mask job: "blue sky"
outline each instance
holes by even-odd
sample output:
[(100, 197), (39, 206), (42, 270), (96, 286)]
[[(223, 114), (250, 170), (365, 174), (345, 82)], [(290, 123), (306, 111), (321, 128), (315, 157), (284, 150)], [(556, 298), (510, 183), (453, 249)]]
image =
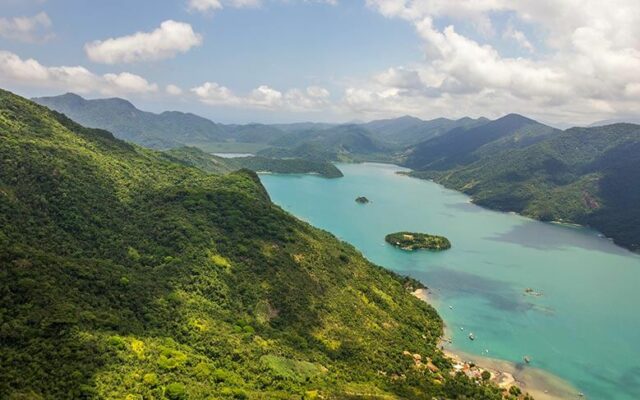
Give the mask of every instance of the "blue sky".
[(594, 0), (581, 1), (584, 10), (577, 13), (574, 0), (488, 0), (481, 2), (470, 0), (219, 0), (172, 0), (162, 1), (0, 0), (0, 86), (27, 96), (50, 95), (73, 91), (90, 98), (116, 96), (130, 99), (141, 108), (154, 111), (173, 109), (196, 112), (221, 122), (336, 121), (363, 120), (412, 114), (423, 118), (477, 116), (495, 117), (515, 111), (550, 122), (565, 124), (633, 115), (640, 96), (640, 79), (632, 68), (640, 66), (639, 11), (637, 1), (615, 0), (605, 8)]

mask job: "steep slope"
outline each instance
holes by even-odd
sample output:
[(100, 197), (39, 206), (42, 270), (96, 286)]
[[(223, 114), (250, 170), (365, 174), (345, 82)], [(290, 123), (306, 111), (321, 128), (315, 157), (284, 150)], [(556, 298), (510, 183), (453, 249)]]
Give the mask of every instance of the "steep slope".
[(541, 220), (559, 220), (590, 225), (612, 238), (620, 245), (636, 250), (640, 249), (640, 126), (631, 124), (618, 124), (603, 127), (587, 128), (575, 128), (550, 136), (539, 142), (522, 148), (506, 149), (479, 156), (478, 161), (446, 171), (432, 170), (413, 172), (414, 176), (433, 179), (449, 187), (461, 190), (471, 195), (476, 203), (500, 210), (520, 212)]
[[(145, 398), (175, 399), (226, 398), (452, 398), (501, 399), (498, 389), (471, 381), (461, 375), (450, 376), (451, 366), (436, 347), (443, 325), (433, 309), (407, 293), (407, 288), (416, 285), (366, 261), (354, 248), (274, 207), (254, 172), (242, 171), (225, 175), (212, 175), (167, 160), (167, 156), (116, 140), (109, 132), (84, 128), (61, 115), (9, 93), (0, 90), (0, 397), (12, 399)], [(438, 370), (421, 367), (403, 351), (427, 356)]]
[[(86, 126), (111, 131), (119, 138), (152, 148), (163, 149), (179, 147), (186, 144), (195, 145), (205, 145), (213, 143), (252, 143), (265, 144), (286, 134), (286, 132), (275, 126), (260, 124), (230, 125), (220, 124), (194, 114), (174, 111), (166, 111), (159, 114), (142, 111), (126, 100), (118, 98), (87, 100), (75, 94), (69, 93), (60, 96), (35, 98), (34, 101), (66, 115), (72, 119)], [(293, 124), (290, 130), (296, 130)]]
[(225, 140), (227, 134), (223, 125), (216, 124), (209, 120), (192, 114), (177, 112), (167, 112), (156, 114), (139, 110), (134, 105), (127, 101), (119, 98), (87, 100), (75, 94), (69, 93), (61, 96), (36, 98), (34, 101), (66, 115), (76, 121), (88, 127), (110, 130), (120, 138), (143, 145), (156, 148), (166, 148), (178, 146), (182, 143), (189, 143)]
[(455, 129), (443, 135), (416, 145), (408, 150), (404, 164), (412, 169), (421, 170), (431, 169), (444, 170), (474, 162), (482, 155), (486, 156), (492, 153), (503, 149), (523, 147), (531, 144), (547, 136), (560, 131), (514, 113), (504, 117), (470, 129), (462, 128)]

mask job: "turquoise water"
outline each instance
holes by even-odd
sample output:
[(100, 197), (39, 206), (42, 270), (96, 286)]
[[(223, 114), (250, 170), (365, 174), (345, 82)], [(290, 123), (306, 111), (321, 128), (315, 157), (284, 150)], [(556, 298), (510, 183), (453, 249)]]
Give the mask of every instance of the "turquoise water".
[[(434, 304), (450, 329), (454, 348), (467, 352), (517, 362), (527, 355), (533, 359), (531, 365), (551, 372), (569, 381), (591, 399), (640, 399), (640, 257), (620, 248), (588, 229), (542, 223), (516, 215), (490, 211), (470, 204), (467, 196), (444, 188), (434, 183), (397, 175), (398, 166), (375, 164), (340, 164), (345, 178), (329, 180), (315, 176), (289, 175), (262, 175), (261, 179), (274, 201), (288, 211), (354, 245), (369, 259), (392, 270), (421, 279), (434, 293)], [(452, 241), (453, 249), (442, 253), (421, 252), (407, 253), (384, 243), (385, 234), (401, 230), (416, 231), (445, 235)], [(357, 205), (354, 199), (362, 194), (372, 201), (369, 205)], [(530, 287), (544, 295), (538, 297), (525, 295), (524, 290)], [(466, 336), (472, 331), (477, 339), (471, 342)]]

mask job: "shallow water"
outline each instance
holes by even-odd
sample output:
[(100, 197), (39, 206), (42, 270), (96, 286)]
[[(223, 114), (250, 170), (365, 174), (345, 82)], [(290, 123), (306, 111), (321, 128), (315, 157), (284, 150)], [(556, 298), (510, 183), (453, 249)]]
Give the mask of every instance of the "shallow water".
[[(463, 352), (519, 362), (528, 354), (532, 366), (546, 370), (567, 380), (592, 399), (639, 399), (640, 392), (640, 257), (614, 245), (590, 229), (537, 222), (517, 215), (490, 211), (469, 203), (469, 197), (433, 183), (395, 174), (401, 167), (379, 164), (339, 164), (345, 178), (329, 179), (305, 175), (261, 175), (262, 180), (274, 202), (295, 215), (353, 244), (369, 259), (392, 270), (420, 279), (432, 290), (435, 305), (453, 336), (453, 348)], [(383, 237), (388, 233), (402, 230), (424, 232), (448, 236), (454, 248), (441, 253), (421, 252), (408, 253), (386, 244)], [(363, 194), (372, 202), (360, 206), (353, 199)], [(525, 288), (532, 288), (543, 296), (525, 295)], [(468, 333), (473, 332), (477, 340), (468, 340)]]

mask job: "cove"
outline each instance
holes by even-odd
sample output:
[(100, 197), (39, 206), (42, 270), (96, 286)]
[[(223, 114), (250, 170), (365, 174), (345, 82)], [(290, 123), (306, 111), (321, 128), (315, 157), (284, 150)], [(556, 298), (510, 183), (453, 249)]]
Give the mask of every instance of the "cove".
[[(531, 357), (531, 366), (548, 371), (570, 382), (590, 399), (640, 399), (640, 256), (616, 246), (590, 229), (538, 222), (518, 215), (491, 211), (471, 204), (467, 196), (431, 182), (398, 175), (403, 169), (393, 165), (365, 163), (361, 164), (338, 164), (345, 176), (339, 179), (328, 179), (307, 175), (261, 175), (261, 180), (275, 203), (300, 218), (354, 245), (370, 260), (394, 271), (417, 278), (430, 288), (435, 306), (447, 325), (453, 348), (460, 351), (520, 363), (525, 355)], [(425, 232), (445, 236), (451, 240), (452, 249), (442, 252), (406, 252), (385, 243), (384, 235), (398, 231)], [(363, 206), (354, 202), (357, 196), (365, 196), (372, 202)], [(542, 296), (524, 293), (529, 287)], [(474, 332), (475, 340), (470, 342), (467, 335)]]

